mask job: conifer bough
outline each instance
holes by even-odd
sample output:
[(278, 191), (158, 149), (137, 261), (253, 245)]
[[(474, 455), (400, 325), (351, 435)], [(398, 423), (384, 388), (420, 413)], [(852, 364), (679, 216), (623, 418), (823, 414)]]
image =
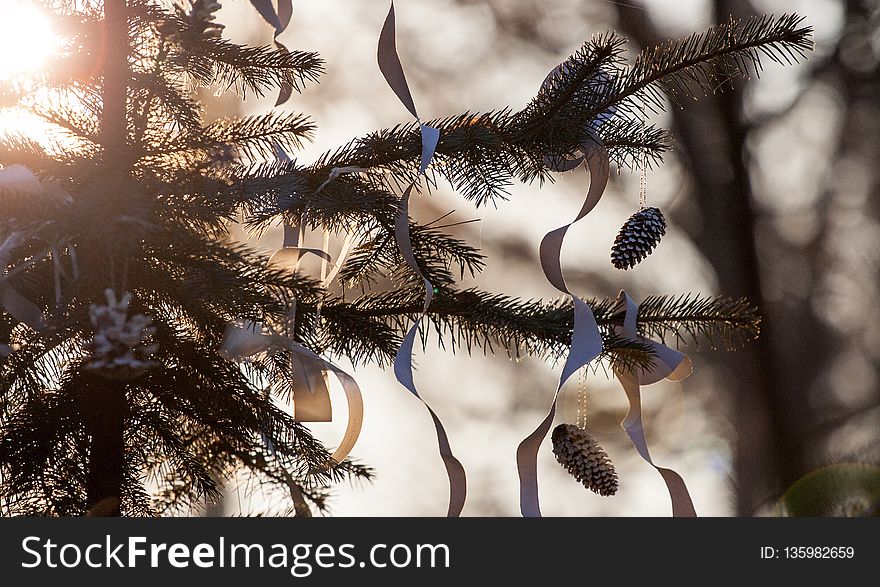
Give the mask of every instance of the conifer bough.
[[(50, 327), (37, 333), (5, 312), (0, 313), (0, 342), (15, 350), (0, 363), (0, 504), (4, 513), (39, 515), (161, 515), (185, 512), (218, 499), (220, 488), (244, 467), (260, 482), (279, 487), (291, 497), (265, 513), (307, 515), (311, 508), (325, 509), (329, 487), (343, 479), (372, 477), (371, 469), (348, 460), (328, 470), (326, 449), (272, 399), (288, 397), (289, 365), (283, 353), (242, 367), (217, 354), (225, 327), (231, 320), (281, 321), (290, 299), (298, 300), (294, 337), (315, 352), (363, 363), (389, 364), (409, 319), (420, 312), (420, 284), (398, 253), (392, 233), (399, 200), (396, 189), (417, 177), (421, 146), (417, 125), (404, 124), (356, 139), (308, 164), (275, 159), (276, 148), (295, 153), (316, 128), (307, 116), (270, 114), (208, 122), (190, 87), (216, 87), (245, 94), (266, 95), (288, 85), (300, 92), (323, 73), (323, 61), (312, 52), (240, 45), (223, 38), (210, 1), (198, 4), (199, 13), (148, 0), (48, 1), (44, 3), (68, 36), (61, 52), (41, 76), (4, 83), (3, 95), (55, 128), (56, 145), (21, 131), (0, 136), (0, 165), (22, 164), (72, 195), (66, 200), (3, 189), (0, 195), (0, 237), (18, 233), (23, 243), (11, 252), (5, 284), (42, 308)], [(592, 38), (568, 59), (551, 87), (522, 110), (467, 113), (430, 122), (442, 131), (431, 179), (443, 179), (478, 206), (504, 197), (511, 181), (553, 180), (544, 157), (573, 152), (592, 120), (614, 108), (596, 131), (617, 165), (632, 166), (643, 147), (655, 164), (669, 147), (667, 132), (639, 121), (640, 105), (662, 109), (661, 92), (673, 96), (711, 91), (728, 79), (760, 68), (762, 58), (792, 63), (810, 47), (810, 32), (795, 15), (730, 22), (693, 37), (642, 52), (631, 67), (622, 59), (623, 39), (612, 32)], [(500, 294), (456, 287), (456, 275), (479, 273), (486, 261), (478, 249), (430, 224), (410, 225), (415, 259), (439, 292), (428, 313), (442, 344), (494, 352), (497, 347), (546, 358), (562, 355), (570, 341), (573, 311), (565, 301), (519, 300)], [(288, 217), (337, 232), (356, 225), (358, 246), (339, 276), (361, 295), (349, 300), (324, 291), (314, 279), (268, 268), (266, 256), (230, 239), (227, 227), (241, 216), (257, 231)], [(640, 305), (639, 333), (735, 345), (757, 336), (759, 319), (751, 303), (720, 297), (654, 297)], [(131, 294), (129, 312), (152, 320), (150, 368), (126, 381), (100, 377), (87, 367), (94, 334), (88, 308), (103, 302), (106, 289)], [(590, 302), (605, 337), (605, 357), (618, 367), (650, 361), (646, 347), (615, 337), (614, 298)], [(319, 191), (334, 166), (366, 168), (364, 173), (342, 175)], [(591, 84), (601, 73), (612, 83)]]

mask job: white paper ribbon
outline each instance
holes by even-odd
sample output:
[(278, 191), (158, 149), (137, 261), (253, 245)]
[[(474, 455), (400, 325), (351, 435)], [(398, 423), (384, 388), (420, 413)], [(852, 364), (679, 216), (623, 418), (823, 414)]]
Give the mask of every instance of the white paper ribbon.
[(32, 194), (48, 195), (63, 203), (70, 203), (74, 200), (68, 192), (57, 184), (52, 182), (43, 182), (28, 168), (19, 164), (15, 164), (0, 168), (0, 189)]
[(0, 187), (7, 189), (28, 193), (37, 194), (41, 193), (45, 190), (41, 181), (25, 166), (19, 164), (14, 164), (0, 169)]
[[(293, 7), (292, 0), (277, 0), (278, 6), (277, 12), (274, 6), (272, 0), (250, 0), (252, 5), (261, 15), (275, 30), (273, 40), (277, 48), (287, 51), (286, 47), (278, 41), (278, 37), (285, 31), (292, 19), (293, 11)], [(292, 88), (289, 83), (283, 82), (275, 106), (279, 106), (287, 102), (292, 95)]]
[(598, 357), (602, 351), (602, 337), (591, 308), (567, 288), (561, 267), (561, 251), (566, 233), (573, 224), (583, 218), (596, 206), (605, 190), (610, 174), (610, 164), (607, 151), (597, 138), (592, 142), (585, 142), (582, 148), (590, 176), (590, 186), (581, 210), (572, 222), (548, 233), (541, 242), (540, 249), (541, 266), (547, 279), (555, 288), (571, 297), (574, 308), (573, 330), (571, 346), (547, 416), (531, 434), (521, 442), (517, 450), (517, 464), (520, 482), (520, 506), (522, 515), (526, 517), (541, 517), (538, 488), (537, 469), (538, 451), (552, 424), (556, 412), (559, 394), (565, 382), (579, 369)]
[(399, 349), (394, 362), (394, 372), (398, 381), (425, 405), (432, 418), (437, 436), (439, 451), (447, 472), (450, 486), (450, 494), (447, 517), (456, 517), (460, 515), (466, 499), (467, 487), (465, 470), (453, 453), (444, 426), (432, 408), (419, 394), (414, 382), (412, 363), (413, 348), (416, 336), (433, 298), (433, 285), (422, 273), (417, 264), (412, 250), (409, 229), (408, 203), (412, 187), (410, 185), (403, 195), (400, 209), (395, 225), (395, 235), (399, 249), (408, 265), (423, 281), (425, 292), (422, 312), (408, 331)]
[[(433, 286), (420, 270), (414, 256), (409, 229), (409, 199), (415, 183), (408, 185), (402, 196), (395, 224), (395, 238), (399, 249), (407, 264), (423, 281), (425, 292), (422, 312), (406, 334), (395, 358), (394, 371), (398, 381), (425, 405), (433, 421), (437, 435), (439, 451), (447, 472), (450, 488), (450, 494), (447, 517), (456, 517), (460, 515), (465, 503), (467, 491), (466, 475), (463, 467), (453, 453), (445, 429), (436, 413), (418, 393), (413, 377), (412, 358), (415, 339), (433, 297)], [(379, 68), (391, 88), (404, 106), (419, 122), (422, 147), (419, 175), (424, 175), (434, 156), (440, 137), (440, 130), (421, 123), (396, 48), (396, 38), (394, 5), (392, 1), (379, 38), (377, 54)]]
[[(40, 332), (44, 332), (48, 327), (47, 321), (42, 311), (32, 302), (13, 289), (9, 283), (5, 273), (0, 273), (0, 305), (12, 316), (17, 320)], [(4, 271), (9, 262), (13, 250), (22, 243), (21, 234), (13, 233), (6, 238), (0, 245), (0, 271)]]
[(330, 271), (322, 281), (322, 286), (325, 288), (329, 286), (335, 279), (344, 264), (354, 245), (355, 231), (351, 228), (347, 233), (344, 239), (336, 261)]
[[(315, 364), (303, 360), (302, 354), (291, 353), (291, 366), (292, 392), (295, 420), (301, 422), (332, 422), (332, 408), (328, 383), (322, 369), (315, 369)], [(274, 253), (269, 261), (269, 265), (294, 272), (298, 270), (302, 255), (311, 254), (319, 257), (326, 263), (332, 263), (332, 257), (325, 250), (298, 246), (302, 238), (302, 229), (285, 223), (283, 247)], [(340, 256), (330, 273), (322, 280), (321, 285), (326, 288), (338, 272), (353, 242), (353, 232), (349, 232), (345, 240)], [(290, 306), (288, 320), (288, 336), (292, 341), (294, 334), (296, 307), (296, 301), (292, 300)]]
[(656, 355), (649, 368), (638, 368), (631, 372), (615, 369), (615, 374), (619, 380), (628, 398), (630, 407), (626, 417), (621, 424), (641, 457), (658, 471), (666, 484), (671, 499), (673, 516), (680, 517), (695, 517), (696, 513), (685, 482), (678, 473), (670, 469), (657, 466), (650, 456), (643, 426), (640, 393), (640, 386), (655, 383), (665, 378), (674, 381), (682, 380), (692, 373), (692, 365), (690, 359), (685, 354), (661, 344), (642, 337), (637, 334), (638, 305), (622, 290), (618, 297), (617, 310), (625, 312), (623, 326), (616, 329), (618, 335), (640, 343), (649, 346)]
[[(245, 321), (227, 326), (220, 352), (221, 356), (230, 360), (241, 361), (252, 361), (264, 358), (286, 349), (290, 352), (293, 364), (299, 365), (306, 376), (307, 385), (324, 386), (324, 381), (318, 382), (317, 377), (323, 378), (323, 372), (332, 372), (341, 383), (348, 403), (348, 421), (342, 441), (331, 455), (332, 462), (326, 466), (332, 467), (334, 463), (340, 463), (349, 455), (359, 436), (363, 420), (363, 403), (361, 391), (355, 380), (347, 373), (300, 344), (282, 335), (270, 331), (258, 322)], [(306, 410), (316, 409), (313, 405)], [(319, 411), (322, 406), (316, 406)]]
[[(302, 357), (292, 352), (290, 361), (294, 420), (301, 422), (332, 422), (332, 406), (326, 373), (303, 361)], [(294, 226), (287, 218), (283, 222), (283, 238), (282, 247), (269, 258), (269, 265), (296, 273), (304, 254), (312, 254), (322, 259), (322, 274), (332, 259), (327, 250), (300, 246), (304, 242), (306, 218), (302, 217), (298, 226)], [(338, 259), (329, 275), (322, 275), (321, 286), (325, 288), (332, 282), (342, 265), (351, 247), (354, 236), (353, 230), (348, 232)], [(290, 339), (294, 338), (296, 314), (296, 299), (290, 301), (287, 334)], [(279, 160), (289, 162), (290, 158), (280, 146), (276, 145), (275, 154)], [(345, 171), (334, 170), (336, 174), (331, 173), (330, 181)], [(325, 241), (330, 236), (325, 231)], [(319, 318), (321, 305), (317, 307)]]
[(377, 57), (380, 70), (389, 85), (404, 106), (420, 124), (420, 128), (422, 147), (420, 174), (424, 174), (432, 159), (439, 141), (440, 131), (421, 122), (396, 49), (396, 24), (393, 0), (379, 37)]
[[(7, 236), (0, 245), (0, 304), (14, 318), (40, 332), (46, 332), (49, 323), (42, 311), (32, 302), (13, 289), (9, 283), (5, 268), (9, 263), (14, 249), (23, 244), (23, 236), (16, 232)], [(42, 182), (26, 166), (15, 164), (0, 169), (0, 190), (6, 190), (28, 194), (50, 195), (65, 203), (71, 201), (71, 195), (55, 184)], [(56, 251), (52, 258), (55, 265), (56, 298), (60, 298), (60, 287), (59, 283), (61, 270)], [(35, 262), (38, 257), (33, 257), (30, 262)], [(78, 270), (74, 262), (74, 272)], [(76, 258), (72, 253), (72, 260)]]

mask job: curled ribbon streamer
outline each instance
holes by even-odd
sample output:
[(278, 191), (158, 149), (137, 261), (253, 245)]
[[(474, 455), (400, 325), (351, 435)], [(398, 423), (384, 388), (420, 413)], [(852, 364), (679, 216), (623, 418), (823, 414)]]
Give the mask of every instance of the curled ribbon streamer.
[(413, 187), (411, 184), (402, 195), (401, 207), (395, 223), (395, 235), (399, 249), (410, 268), (422, 278), (425, 288), (425, 294), (422, 313), (408, 331), (399, 349), (394, 362), (395, 375), (399, 382), (424, 404), (431, 416), (436, 430), (440, 455), (445, 465), (450, 485), (450, 496), (447, 517), (456, 517), (460, 515), (466, 499), (467, 488), (465, 470), (453, 453), (445, 430), (438, 416), (419, 394), (414, 382), (412, 363), (413, 348), (416, 336), (433, 298), (433, 285), (422, 273), (417, 264), (413, 253), (409, 231), (408, 201)]
[[(301, 354), (292, 353), (290, 362), (293, 387), (294, 420), (301, 422), (332, 422), (332, 407), (326, 373), (303, 362)], [(304, 242), (305, 220), (301, 218), (299, 226), (295, 226), (286, 219), (283, 224), (283, 239), (282, 248), (275, 252), (269, 260), (269, 264), (296, 273), (303, 254), (312, 254), (322, 259), (322, 287), (327, 287), (337, 275), (351, 248), (354, 237), (354, 231), (350, 230), (345, 239), (339, 258), (330, 273), (326, 273), (327, 265), (333, 261), (327, 250), (300, 246)], [(290, 305), (288, 320), (288, 336), (292, 338), (296, 312), (296, 299)], [(343, 173), (359, 171), (361, 168), (334, 168), (330, 174), (330, 178), (318, 190)], [(281, 161), (290, 161), (289, 155), (277, 144), (274, 152)], [(325, 232), (325, 248), (330, 234)], [(318, 304), (318, 316), (320, 317), (321, 304)]]
[[(292, 393), (294, 404), (294, 419), (300, 422), (332, 422), (332, 409), (327, 381), (323, 374), (319, 377), (315, 375), (315, 370), (303, 362), (300, 356), (291, 354), (291, 376), (294, 383)], [(321, 258), (324, 263), (333, 263), (332, 257), (325, 250), (296, 246), (301, 240), (299, 229), (286, 223), (284, 245), (270, 257), (269, 265), (296, 272), (303, 254), (312, 254)], [(325, 276), (321, 283), (322, 287), (327, 287), (334, 279), (352, 246), (354, 232), (350, 231), (346, 237), (340, 256), (330, 273)], [(290, 328), (293, 328), (296, 308), (294, 299), (291, 305), (288, 321)]]
[(294, 270), (301, 259), (302, 255), (307, 253), (312, 254), (328, 262), (332, 262), (332, 257), (325, 251), (321, 249), (285, 245), (271, 256), (268, 264), (277, 266), (281, 268)]
[[(327, 263), (332, 261), (330, 258), (322, 262), (321, 275), (321, 286), (326, 291), (329, 286), (334, 280), (344, 264), (351, 250), (354, 240), (355, 233), (353, 229), (349, 229), (343, 241), (338, 258), (329, 273), (327, 273)], [(321, 313), (323, 305), (323, 297), (317, 305), (316, 316), (316, 320), (320, 325), (321, 319)], [(324, 237), (325, 248), (329, 248), (329, 231), (325, 230)]]
[(19, 164), (15, 164), (0, 169), (0, 187), (30, 193), (42, 193), (44, 189), (42, 182), (25, 166)]
[(565, 236), (569, 228), (584, 217), (596, 206), (605, 190), (610, 174), (610, 163), (606, 149), (595, 136), (592, 141), (585, 141), (582, 150), (590, 175), (590, 187), (580, 211), (572, 222), (546, 234), (540, 245), (540, 259), (543, 272), (550, 283), (560, 291), (572, 297), (574, 316), (571, 347), (552, 401), (548, 414), (535, 430), (519, 444), (517, 451), (517, 464), (520, 483), (520, 506), (522, 515), (526, 517), (541, 517), (538, 488), (537, 469), (538, 451), (550, 428), (555, 417), (558, 399), (561, 389), (570, 376), (600, 355), (602, 350), (602, 337), (591, 308), (582, 300), (571, 292), (566, 285), (561, 267), (561, 251)]
[[(298, 226), (294, 226), (286, 217), (283, 222), (283, 237), (282, 248), (274, 253), (268, 264), (276, 264), (282, 268), (286, 268), (294, 272), (298, 271), (300, 261), (303, 255), (309, 253), (324, 258), (329, 256), (327, 252), (320, 249), (306, 248), (300, 246), (304, 240), (305, 230), (305, 218), (303, 215)], [(280, 145), (276, 144), (274, 148), (274, 153), (279, 160), (285, 163), (291, 162), (289, 155)], [(295, 301), (291, 311), (291, 323), (295, 315)]]
[[(39, 332), (45, 331), (48, 327), (46, 319), (42, 311), (32, 302), (13, 289), (9, 283), (6, 275), (0, 275), (0, 304), (14, 318)], [(4, 270), (9, 261), (13, 250), (23, 242), (20, 233), (12, 233), (0, 245), (0, 270)]]
[(420, 170), (420, 174), (424, 174), (432, 159), (439, 141), (440, 131), (421, 122), (396, 49), (396, 24), (393, 0), (379, 37), (377, 57), (380, 70), (389, 85), (401, 102), (419, 123), (421, 136), (422, 148)]
[(266, 357), (285, 349), (290, 351), (295, 363), (302, 366), (305, 372), (309, 374), (313, 384), (317, 384), (317, 377), (323, 378), (323, 372), (328, 371), (333, 373), (341, 383), (347, 399), (349, 416), (347, 425), (342, 440), (330, 458), (337, 463), (342, 462), (350, 453), (360, 434), (363, 421), (363, 403), (361, 391), (355, 380), (344, 371), (300, 344), (274, 332), (266, 332), (261, 323), (246, 321), (241, 323), (228, 325), (219, 354), (228, 359), (238, 361), (251, 361), (262, 357)]
[(559, 172), (568, 172), (582, 165), (584, 161), (584, 156), (582, 155), (571, 158), (563, 156), (557, 156), (545, 155), (544, 160), (545, 165), (551, 170)]
[(420, 175), (424, 175), (436, 151), (440, 136), (440, 130), (420, 123), (420, 128), (422, 144), (422, 148), (420, 170)]
[[(326, 269), (326, 265), (322, 264), (322, 287), (326, 288), (332, 283), (344, 264), (351, 250), (354, 241), (355, 231), (352, 227), (347, 232), (341, 248), (336, 262), (328, 274), (325, 274)], [(333, 167), (328, 175), (328, 179), (323, 182), (315, 192), (316, 195), (321, 192), (324, 188), (343, 174), (367, 172), (368, 168), (353, 166)], [(328, 234), (325, 230), (325, 244), (327, 241)]]
[(355, 380), (347, 373), (294, 341), (289, 341), (289, 347), (296, 355), (309, 358), (315, 362), (319, 362), (325, 370), (332, 371), (342, 385), (347, 399), (348, 409), (348, 421), (342, 440), (330, 458), (337, 463), (342, 462), (349, 454), (356, 443), (361, 431), (363, 419), (363, 401), (360, 389)]
[[(276, 11), (274, 6), (272, 0), (250, 0), (251, 3), (260, 14), (275, 30), (273, 40), (277, 48), (287, 51), (287, 47), (278, 41), (278, 37), (286, 30), (292, 18), (293, 12), (292, 0), (278, 0), (278, 10)], [(281, 86), (275, 106), (279, 106), (287, 102), (292, 95), (293, 88), (288, 82), (283, 82)]]
[[(8, 264), (14, 249), (24, 243), (21, 233), (13, 232), (0, 245), (0, 304), (10, 315), (39, 332), (44, 332), (48, 327), (47, 319), (41, 310), (32, 302), (13, 289), (8, 281), (8, 274), (1, 274)], [(69, 193), (55, 184), (42, 182), (26, 166), (15, 164), (0, 169), (0, 189), (33, 194), (45, 194), (55, 197), (64, 202), (70, 202), (72, 198)], [(53, 257), (56, 287), (56, 299), (60, 299), (60, 272), (62, 271), (57, 253)], [(70, 246), (71, 256), (74, 263), (74, 273), (78, 273), (72, 246)], [(36, 260), (35, 256), (30, 260), (31, 264)], [(51, 248), (44, 253), (51, 253)]]
[[(294, 420), (301, 422), (332, 422), (332, 406), (326, 372), (305, 361), (301, 354), (291, 353), (290, 360)], [(276, 251), (270, 258), (267, 264), (296, 273), (304, 254), (312, 254), (322, 259), (322, 264), (333, 261), (326, 250), (299, 246), (304, 242), (305, 218), (300, 219), (299, 226), (294, 226), (286, 217), (283, 223), (283, 239), (282, 248)], [(292, 340), (295, 326), (296, 310), (296, 299), (289, 304), (287, 335)], [(282, 161), (289, 162), (290, 158), (281, 146), (276, 144), (274, 151), (277, 158)]]
[(345, 237), (337, 259), (329, 273), (322, 281), (322, 286), (326, 288), (332, 283), (344, 264), (354, 244), (355, 230), (349, 230)]
[(636, 331), (638, 310), (638, 305), (622, 290), (618, 297), (618, 310), (625, 310), (623, 327), (616, 329), (619, 335), (649, 346), (656, 355), (649, 368), (645, 369), (639, 368), (630, 373), (615, 369), (615, 373), (623, 388), (629, 401), (629, 411), (621, 424), (641, 457), (658, 471), (666, 484), (671, 499), (673, 516), (680, 517), (696, 517), (696, 512), (684, 480), (675, 471), (656, 465), (650, 456), (643, 426), (640, 395), (640, 386), (657, 382), (665, 378), (675, 382), (691, 375), (692, 365), (687, 355), (656, 342), (639, 336)]
[(19, 164), (14, 164), (0, 169), (0, 188), (4, 188), (12, 191), (34, 194), (44, 194), (56, 198), (59, 202), (66, 203), (71, 203), (73, 200), (72, 196), (64, 189), (57, 184), (52, 182), (43, 182), (28, 168)]
[[(301, 422), (332, 422), (332, 408), (328, 384), (324, 372), (305, 360), (301, 354), (291, 353), (290, 367), (293, 386), (292, 393), (294, 409), (294, 420)], [(275, 252), (269, 260), (269, 265), (294, 272), (298, 270), (302, 255), (307, 253), (315, 255), (326, 261), (333, 260), (325, 250), (296, 246), (301, 242), (300, 229), (285, 223), (284, 230), (284, 242), (282, 248)], [(294, 300), (291, 304), (288, 318), (289, 330), (288, 334), (292, 339), (296, 308)]]
[(413, 116), (418, 119), (418, 113), (411, 93), (407, 83), (405, 75), (396, 47), (396, 20), (393, 0), (381, 31), (378, 44), (378, 65), (387, 82), (402, 103)]
[(298, 422), (332, 422), (332, 404), (329, 391), (329, 382), (326, 376), (326, 372), (319, 363), (299, 352), (291, 352), (290, 356), (291, 378), (293, 385), (292, 391), (294, 420)]
[[(405, 336), (394, 361), (394, 372), (398, 381), (425, 405), (433, 421), (437, 435), (439, 451), (449, 477), (450, 495), (447, 517), (456, 517), (460, 515), (466, 499), (467, 487), (464, 468), (453, 453), (444, 427), (435, 412), (419, 394), (414, 381), (412, 363), (413, 348), (416, 336), (433, 298), (433, 286), (420, 270), (414, 256), (410, 237), (408, 208), (410, 195), (416, 183), (411, 183), (402, 194), (398, 215), (395, 222), (395, 237), (398, 247), (408, 266), (422, 278), (425, 288), (423, 310)], [(394, 5), (392, 1), (379, 38), (377, 54), (379, 68), (387, 82), (404, 106), (419, 122), (422, 147), (419, 175), (424, 175), (434, 156), (440, 137), (440, 130), (421, 123), (396, 48), (396, 33)]]

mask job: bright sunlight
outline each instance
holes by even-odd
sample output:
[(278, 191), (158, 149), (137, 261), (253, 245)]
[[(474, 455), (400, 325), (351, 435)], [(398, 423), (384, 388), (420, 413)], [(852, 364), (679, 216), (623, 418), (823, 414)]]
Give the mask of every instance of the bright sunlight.
[[(2, 98), (15, 100), (17, 88), (5, 95), (2, 90), (5, 84), (11, 84), (10, 88), (16, 88), (16, 78), (37, 73), (46, 66), (50, 58), (60, 51), (63, 41), (54, 29), (48, 16), (39, 5), (31, 0), (0, 0), (0, 93)], [(43, 144), (47, 148), (51, 148), (56, 131), (50, 124), (36, 115), (20, 108), (16, 108), (4, 102), (0, 104), (0, 134), (17, 133)]]
[(1, 0), (0, 5), (0, 80), (7, 80), (16, 76), (38, 71), (58, 48), (59, 40), (45, 14), (32, 2), (24, 0)]

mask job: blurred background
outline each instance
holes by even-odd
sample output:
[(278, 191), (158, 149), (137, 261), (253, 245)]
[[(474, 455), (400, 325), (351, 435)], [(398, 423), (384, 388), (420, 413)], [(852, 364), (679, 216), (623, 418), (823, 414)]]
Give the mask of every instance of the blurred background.
[[(630, 38), (630, 51), (702, 30), (733, 15), (797, 12), (815, 29), (815, 50), (804, 64), (782, 67), (768, 61), (760, 78), (736, 80), (736, 88), (672, 108), (652, 120), (674, 130), (675, 142), (662, 167), (648, 173), (648, 204), (662, 208), (670, 229), (653, 255), (629, 272), (616, 271), (609, 262), (610, 243), (627, 217), (638, 209), (639, 176), (624, 169), (616, 175), (598, 208), (569, 232), (562, 258), (569, 286), (583, 296), (614, 296), (624, 288), (638, 301), (651, 294), (697, 292), (747, 297), (762, 308), (761, 339), (736, 352), (689, 348), (696, 372), (680, 384), (661, 383), (643, 389), (648, 439), (656, 463), (676, 469), (688, 483), (698, 514), (710, 516), (776, 515), (784, 495), (791, 510), (806, 490), (833, 494), (814, 515), (854, 515), (877, 510), (880, 451), (880, 297), (880, 10), (876, 1), (806, 0), (397, 0), (398, 50), (423, 119), (506, 107), (521, 109), (536, 92), (546, 74), (591, 35), (613, 28)], [(468, 472), (469, 493), (465, 516), (519, 515), (515, 447), (545, 416), (561, 367), (534, 359), (512, 362), (501, 348), (495, 358), (440, 349), (435, 336), (416, 357), (418, 389), (445, 422), (453, 448)], [(389, 2), (372, 0), (298, 0), (292, 24), (280, 40), (292, 48), (319, 51), (327, 62), (327, 75), (283, 107), (313, 115), (319, 129), (315, 142), (295, 157), (306, 163), (347, 140), (410, 119), (379, 73), (374, 50)], [(377, 470), (374, 484), (338, 487), (331, 501), (332, 516), (440, 516), (446, 512), (447, 484), (430, 419), (424, 407), (396, 382), (390, 370), (361, 366), (354, 372), (365, 394), (365, 426), (353, 456)], [(460, 227), (457, 235), (483, 247), (488, 267), (470, 286), (531, 299), (557, 296), (542, 275), (536, 253), (542, 234), (570, 221), (581, 205), (589, 177), (578, 171), (547, 185), (514, 185), (508, 201), (478, 210), (445, 185), (416, 201), (411, 214), (425, 220), (455, 210), (448, 222), (477, 220)], [(547, 440), (538, 459), (543, 510), (549, 516), (662, 516), (671, 512), (661, 477), (638, 456), (618, 424), (627, 411), (624, 392), (599, 369), (569, 381), (558, 421), (575, 422), (577, 387), (585, 389), (589, 427), (614, 460), (621, 483), (617, 496), (604, 499), (584, 489), (555, 462)], [(234, 41), (269, 44), (272, 32), (246, 0), (226, 0), (218, 18)], [(249, 100), (204, 95), (211, 116), (264, 112), (272, 108), (275, 96)], [(259, 511), (262, 504), (281, 497), (261, 494), (244, 482), (229, 490), (223, 514)], [(345, 399), (338, 395), (338, 423), (311, 425), (331, 447), (342, 437)], [(280, 228), (258, 242), (267, 252), (281, 246)], [(309, 243), (320, 247), (322, 235), (314, 234)]]

